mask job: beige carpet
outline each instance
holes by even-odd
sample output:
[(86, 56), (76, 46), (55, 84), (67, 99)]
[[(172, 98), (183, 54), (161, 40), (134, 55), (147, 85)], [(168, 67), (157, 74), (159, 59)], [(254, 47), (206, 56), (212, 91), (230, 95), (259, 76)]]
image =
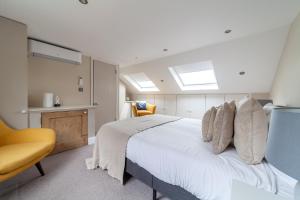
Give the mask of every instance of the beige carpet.
[[(42, 165), (46, 174), (44, 177), (41, 177), (35, 166), (14, 178), (3, 183), (0, 183), (0, 200), (81, 200), (152, 200), (152, 189), (136, 179), (132, 178), (123, 186), (116, 180), (108, 176), (106, 172), (99, 169), (97, 170), (87, 170), (85, 166), (85, 158), (92, 156), (92, 146), (85, 146), (85, 147), (69, 151), (48, 157), (42, 161)], [(167, 200), (167, 198), (161, 198), (161, 200)]]

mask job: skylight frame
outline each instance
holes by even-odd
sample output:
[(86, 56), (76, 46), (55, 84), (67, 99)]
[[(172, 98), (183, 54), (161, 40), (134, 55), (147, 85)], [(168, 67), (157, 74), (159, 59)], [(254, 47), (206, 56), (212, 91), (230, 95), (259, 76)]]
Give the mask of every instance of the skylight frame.
[[(197, 90), (217, 90), (219, 89), (217, 81), (214, 70), (213, 65), (211, 61), (205, 61), (207, 62), (196, 63), (187, 65), (171, 67), (168, 68), (171, 74), (182, 91)], [(212, 83), (211, 81), (207, 82), (191, 84), (185, 84), (186, 81), (183, 80), (181, 74), (196, 73), (203, 72), (206, 71), (211, 71), (213, 76), (212, 79), (213, 79)], [(192, 69), (194, 68), (198, 68), (198, 70)], [(185, 69), (185, 67), (187, 68), (189, 69)], [(175, 70), (178, 69), (179, 67), (179, 70)]]
[[(138, 91), (143, 92), (153, 92), (160, 91), (154, 83), (154, 82), (147, 77), (146, 74), (142, 73), (136, 73), (138, 74), (133, 74), (123, 75), (126, 80), (135, 87)], [(141, 81), (139, 81), (135, 80), (132, 76), (136, 75), (139, 74), (145, 77), (145, 80)], [(151, 82), (150, 85), (151, 85), (152, 82), (152, 86), (143, 86), (141, 83), (142, 82)]]

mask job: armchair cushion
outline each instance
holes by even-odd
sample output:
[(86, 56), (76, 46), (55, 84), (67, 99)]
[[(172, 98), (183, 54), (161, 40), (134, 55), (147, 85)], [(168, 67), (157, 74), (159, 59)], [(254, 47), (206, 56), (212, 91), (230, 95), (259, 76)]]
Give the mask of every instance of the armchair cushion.
[(138, 116), (150, 115), (153, 113), (151, 111), (145, 110), (138, 110), (137, 113)]
[(53, 144), (48, 142), (32, 142), (34, 143), (13, 144), (0, 147), (0, 175), (5, 174), (24, 166), (25, 165), (29, 162), (48, 154), (53, 148)]

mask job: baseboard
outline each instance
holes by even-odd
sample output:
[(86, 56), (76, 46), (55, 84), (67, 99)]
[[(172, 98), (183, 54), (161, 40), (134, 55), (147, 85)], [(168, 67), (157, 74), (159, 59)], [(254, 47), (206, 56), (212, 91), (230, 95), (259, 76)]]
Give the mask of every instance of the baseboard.
[(89, 137), (88, 140), (88, 145), (96, 144), (95, 143), (96, 139), (95, 135), (94, 137)]

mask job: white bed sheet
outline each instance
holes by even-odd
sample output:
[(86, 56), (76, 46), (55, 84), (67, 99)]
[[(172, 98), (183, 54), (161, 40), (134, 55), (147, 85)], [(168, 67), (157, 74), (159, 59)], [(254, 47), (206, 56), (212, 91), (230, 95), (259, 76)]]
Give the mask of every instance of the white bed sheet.
[(279, 194), (286, 197), (291, 197), (294, 185), (296, 181), (282, 177), (276, 173), (268, 163), (264, 162), (258, 165), (248, 165), (241, 161), (234, 148), (230, 148), (221, 154), (217, 155), (213, 154), (211, 144), (202, 142), (201, 125), (201, 121), (193, 119), (184, 119), (180, 120), (149, 129), (137, 134), (130, 138), (127, 147), (127, 158), (142, 167), (161, 180), (170, 184), (177, 185), (183, 188), (202, 200), (230, 200), (232, 180), (235, 179), (268, 191)]

